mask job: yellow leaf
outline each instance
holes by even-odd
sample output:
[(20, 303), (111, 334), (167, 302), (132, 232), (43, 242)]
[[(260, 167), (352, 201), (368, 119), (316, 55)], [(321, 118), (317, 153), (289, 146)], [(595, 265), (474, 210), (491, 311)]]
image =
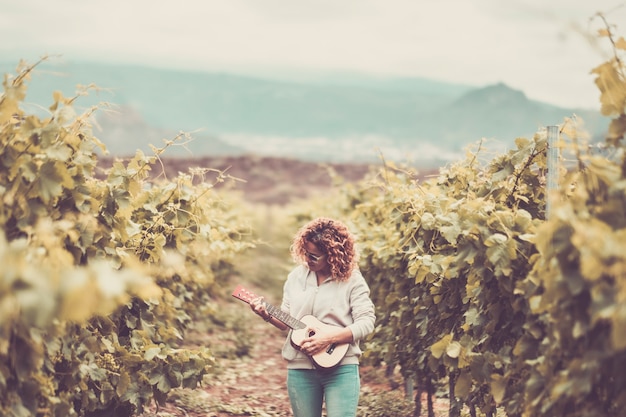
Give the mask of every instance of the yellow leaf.
[(76, 269), (66, 274), (64, 285), (68, 288), (63, 295), (59, 317), (64, 320), (74, 321), (79, 323), (87, 319), (93, 315), (95, 307), (99, 305), (101, 297), (96, 282), (89, 277), (87, 270), (83, 269)]
[(607, 139), (612, 142), (615, 143), (622, 138), (623, 138), (626, 132), (626, 114), (622, 114), (617, 118), (613, 119), (610, 124)]
[(415, 274), (415, 284), (419, 284), (423, 282), (428, 274), (429, 274), (429, 269), (420, 267), (422, 265), (415, 262), (411, 265), (415, 265), (417, 270)]
[(622, 174), (620, 165), (615, 164), (611, 163), (607, 163), (607, 159), (604, 157), (599, 157), (597, 156), (590, 159), (589, 169), (596, 175), (601, 178), (602, 181), (608, 184), (618, 183)]
[(494, 399), (497, 404), (501, 403), (504, 397), (506, 390), (506, 381), (502, 375), (496, 374), (491, 374), (491, 392)]
[(123, 369), (120, 370), (120, 375), (118, 383), (116, 387), (116, 392), (118, 396), (122, 396), (122, 395), (126, 394), (130, 386), (131, 380), (130, 382), (130, 377), (127, 371)]
[(55, 102), (59, 102), (63, 101), (64, 97), (61, 91), (57, 90), (56, 89), (53, 93), (53, 99)]
[(624, 110), (624, 106), (626, 102), (626, 88), (624, 88), (621, 78), (621, 74), (618, 68), (611, 62), (606, 62), (591, 71), (597, 75), (595, 82), (601, 93), (600, 102), (601, 100), (601, 113), (605, 116), (613, 116), (621, 114)]
[(613, 348), (617, 351), (622, 351), (620, 350), (626, 349), (626, 307), (624, 304), (620, 304), (616, 309), (611, 321), (611, 340)]
[(458, 369), (462, 369), (467, 367), (470, 366), (470, 359), (471, 357), (469, 353), (465, 350), (461, 350), (459, 357), (458, 356), (457, 367)]
[(625, 41), (624, 37), (620, 37), (615, 43), (615, 47), (618, 49), (626, 50), (626, 39)]
[(452, 335), (447, 335), (442, 338), (442, 339), (435, 343), (431, 346), (431, 352), (434, 357), (438, 359), (441, 358), (441, 357), (446, 350), (452, 338)]
[(129, 181), (128, 188), (129, 193), (134, 197), (138, 196), (139, 194), (142, 190), (142, 183), (139, 181), (133, 179)]

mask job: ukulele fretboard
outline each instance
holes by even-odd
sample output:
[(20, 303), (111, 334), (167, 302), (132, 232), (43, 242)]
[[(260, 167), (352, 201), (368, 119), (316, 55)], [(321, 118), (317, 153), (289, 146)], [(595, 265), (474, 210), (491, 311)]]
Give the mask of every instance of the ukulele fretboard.
[(265, 307), (268, 312), (271, 316), (275, 317), (288, 326), (292, 329), (295, 330), (306, 328), (306, 325), (293, 317), (279, 308), (270, 304), (266, 303)]

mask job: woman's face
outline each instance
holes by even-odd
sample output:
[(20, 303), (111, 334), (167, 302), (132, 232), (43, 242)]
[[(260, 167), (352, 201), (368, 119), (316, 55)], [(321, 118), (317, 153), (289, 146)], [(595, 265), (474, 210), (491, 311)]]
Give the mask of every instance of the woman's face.
[(314, 243), (306, 241), (304, 245), (304, 249), (307, 265), (310, 270), (315, 272), (322, 271), (326, 271), (329, 269), (329, 265), (327, 261), (327, 254), (323, 253)]

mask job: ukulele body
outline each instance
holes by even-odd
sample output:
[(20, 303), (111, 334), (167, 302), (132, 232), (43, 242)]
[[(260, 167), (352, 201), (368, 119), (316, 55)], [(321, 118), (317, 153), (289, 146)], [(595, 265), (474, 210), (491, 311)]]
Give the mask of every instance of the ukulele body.
[[(328, 369), (337, 365), (345, 355), (349, 347), (349, 344), (331, 344), (323, 350), (311, 356), (310, 357), (316, 367), (321, 368)], [(294, 347), (299, 350), (303, 340), (315, 334), (315, 329), (323, 333), (325, 328), (331, 329), (336, 326), (327, 325), (311, 315), (306, 315), (299, 320), (306, 325), (306, 328), (292, 330), (291, 335), (291, 342)]]

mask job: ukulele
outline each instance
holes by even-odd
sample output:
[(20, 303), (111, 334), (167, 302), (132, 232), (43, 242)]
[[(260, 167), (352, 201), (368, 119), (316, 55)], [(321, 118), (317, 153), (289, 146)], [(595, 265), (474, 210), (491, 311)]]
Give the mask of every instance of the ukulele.
[[(299, 320), (293, 317), (279, 308), (268, 303), (265, 303), (265, 307), (269, 314), (279, 320), (292, 329), (290, 341), (293, 346), (299, 351), (302, 341), (306, 338), (315, 334), (315, 329), (322, 329), (335, 327), (320, 321), (312, 315), (308, 315), (304, 316)], [(344, 343), (342, 344), (331, 344), (325, 349), (311, 356), (309, 356), (316, 367), (324, 369), (330, 369), (337, 365), (345, 355), (350, 344)], [(259, 297), (242, 286), (238, 285), (233, 292), (232, 296), (249, 304)]]

